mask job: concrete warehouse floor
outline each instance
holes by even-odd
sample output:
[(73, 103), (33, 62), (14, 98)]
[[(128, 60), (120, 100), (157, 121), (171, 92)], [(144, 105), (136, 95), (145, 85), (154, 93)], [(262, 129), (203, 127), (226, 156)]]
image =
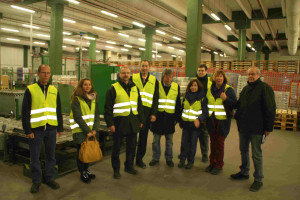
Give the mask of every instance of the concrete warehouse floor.
[[(54, 191), (45, 185), (41, 185), (39, 193), (34, 195), (29, 192), (31, 185), (31, 180), (22, 175), (22, 167), (18, 165), (9, 166), (0, 161), (0, 199), (6, 200), (17, 199), (69, 200), (100, 199), (141, 199), (145, 200), (160, 199), (170, 199), (174, 200), (179, 199), (219, 199), (242, 200), (252, 199), (275, 200), (279, 199), (292, 200), (300, 200), (300, 132), (285, 131), (275, 130), (267, 140), (263, 146), (264, 166), (264, 185), (261, 191), (254, 193), (248, 190), (253, 181), (253, 164), (251, 159), (251, 176), (249, 180), (239, 181), (234, 181), (229, 178), (230, 174), (235, 173), (239, 171), (240, 159), (238, 136), (235, 121), (233, 121), (231, 132), (225, 142), (225, 165), (222, 173), (216, 176), (204, 172), (205, 167), (209, 164), (200, 163), (200, 158), (199, 147), (196, 157), (194, 168), (190, 170), (177, 168), (181, 136), (181, 129), (177, 126), (174, 138), (174, 148), (173, 146), (175, 167), (171, 168), (167, 167), (165, 161), (163, 152), (159, 166), (150, 167), (148, 164), (146, 169), (136, 168), (140, 173), (136, 176), (125, 173), (123, 164), (121, 170), (121, 180), (116, 180), (112, 178), (112, 172), (110, 157), (107, 157), (100, 162), (91, 167), (91, 171), (98, 176), (91, 184), (85, 184), (80, 181), (78, 171), (57, 179), (57, 182), (61, 184), (61, 189)], [(152, 144), (152, 132), (149, 135), (147, 153), (144, 160), (147, 164), (150, 162), (152, 153), (151, 142)], [(125, 159), (125, 154), (121, 154), (121, 164)], [(164, 153), (164, 138), (162, 138), (162, 149)]]

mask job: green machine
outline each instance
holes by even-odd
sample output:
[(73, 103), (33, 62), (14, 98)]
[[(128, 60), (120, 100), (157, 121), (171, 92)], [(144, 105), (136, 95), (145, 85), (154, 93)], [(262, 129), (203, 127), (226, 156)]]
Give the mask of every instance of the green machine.
[(106, 97), (106, 93), (113, 83), (117, 82), (118, 73), (120, 69), (119, 67), (115, 66), (108, 66), (108, 64), (92, 64), (91, 69), (91, 79), (93, 83), (94, 88), (98, 95), (98, 102), (100, 113), (100, 114), (104, 115), (104, 106)]

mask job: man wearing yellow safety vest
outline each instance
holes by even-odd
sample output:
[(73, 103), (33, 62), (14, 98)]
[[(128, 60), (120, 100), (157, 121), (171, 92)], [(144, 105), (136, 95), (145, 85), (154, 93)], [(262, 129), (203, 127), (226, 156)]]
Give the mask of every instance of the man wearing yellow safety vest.
[[(200, 129), (199, 140), (202, 156), (202, 162), (206, 163), (207, 162), (208, 162), (209, 141), (209, 137), (206, 126), (205, 127), (204, 123), (199, 127), (203, 127)], [(210, 88), (211, 84), (211, 82), (208, 77), (207, 74), (207, 67), (205, 64), (201, 64), (203, 65), (198, 66), (197, 73), (197, 78), (202, 84), (204, 88), (205, 92), (205, 94), (207, 93), (207, 89)]]
[(130, 71), (129, 67), (121, 67), (119, 74), (119, 78), (118, 82), (114, 83), (108, 90), (106, 94), (106, 100), (104, 109), (104, 117), (108, 127), (112, 133), (114, 142), (113, 147), (112, 153), (111, 157), (112, 167), (114, 171), (113, 176), (116, 179), (120, 179), (120, 161), (119, 156), (120, 148), (123, 137), (126, 137), (126, 151), (125, 172), (135, 175), (139, 172), (133, 168), (133, 164), (135, 153), (137, 136), (137, 132), (143, 127), (144, 121), (143, 109), (142, 104), (141, 98), (137, 87), (134, 83), (130, 81)]
[(28, 86), (25, 92), (22, 107), (22, 120), (23, 128), (29, 139), (30, 159), (30, 165), (32, 180), (32, 186), (30, 192), (33, 193), (37, 193), (41, 184), (42, 172), (40, 162), (40, 156), (42, 144), (44, 141), (45, 147), (46, 158), (45, 163), (45, 172), (44, 176), (46, 184), (53, 189), (57, 189), (61, 186), (54, 181), (55, 169), (56, 162), (55, 158), (56, 140), (56, 135), (57, 131), (60, 137), (63, 131), (63, 123), (61, 111), (61, 106), (59, 94), (56, 88), (48, 83), (51, 74), (49, 65), (42, 64), (44, 65), (39, 66), (37, 74), (39, 78), (38, 83)]
[(153, 133), (153, 141), (152, 146), (153, 154), (151, 162), (148, 164), (151, 166), (158, 165), (161, 153), (160, 142), (161, 135), (165, 135), (166, 141), (166, 147), (165, 154), (166, 164), (170, 167), (174, 167), (174, 164), (172, 160), (173, 156), (173, 135), (175, 131), (175, 127), (176, 123), (180, 121), (180, 110), (181, 106), (180, 95), (180, 87), (176, 82), (172, 82), (173, 78), (173, 73), (171, 69), (165, 69), (162, 75), (162, 79), (159, 83), (159, 103), (158, 108), (157, 119), (152, 125), (151, 130)]
[(139, 133), (139, 137), (136, 158), (136, 165), (142, 168), (146, 168), (146, 164), (143, 162), (143, 158), (146, 152), (147, 141), (148, 133), (150, 126), (150, 122), (155, 122), (158, 107), (159, 87), (158, 82), (154, 76), (149, 73), (150, 68), (149, 61), (146, 60), (141, 62), (140, 73), (134, 74), (133, 73), (132, 80), (136, 85), (140, 91), (141, 99), (142, 100), (145, 119), (145, 123)]

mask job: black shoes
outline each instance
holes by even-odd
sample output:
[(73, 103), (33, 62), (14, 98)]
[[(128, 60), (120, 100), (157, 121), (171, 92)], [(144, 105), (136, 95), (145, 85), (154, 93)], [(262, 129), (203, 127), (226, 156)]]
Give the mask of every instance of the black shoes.
[(149, 164), (150, 166), (154, 166), (158, 164), (160, 162), (157, 160), (152, 159)]
[(187, 163), (189, 164), (185, 165), (185, 169), (192, 169), (193, 167), (193, 163)]
[(263, 185), (263, 183), (262, 182), (254, 181), (255, 182), (251, 185), (250, 190), (250, 191), (255, 192), (259, 191), (261, 189)]
[(172, 160), (168, 161), (166, 161), (167, 166), (170, 167), (174, 167), (174, 164)]
[(214, 167), (210, 165), (209, 166), (205, 168), (205, 172), (210, 173), (213, 169)]
[(120, 175), (119, 171), (114, 171), (113, 178), (116, 179), (120, 179), (121, 175)]
[(90, 179), (94, 180), (96, 177), (96, 175), (92, 174), (88, 169), (86, 172), (88, 175)]
[(243, 175), (240, 171), (239, 173), (233, 174), (231, 176), (232, 179), (239, 180), (244, 180), (249, 179), (249, 175)]
[(47, 184), (51, 189), (55, 190), (60, 188), (60, 185), (56, 182), (54, 180), (50, 180), (52, 181), (46, 182), (46, 186)]
[(41, 184), (39, 183), (33, 183), (30, 190), (31, 193), (38, 193), (39, 192), (39, 188)]
[(185, 162), (184, 161), (180, 161), (178, 165), (178, 168), (183, 168), (185, 164)]
[(136, 166), (141, 167), (139, 168), (145, 169), (146, 168), (146, 164), (142, 161), (138, 161), (137, 163), (136, 161)]
[(208, 161), (208, 156), (207, 155), (203, 155), (202, 157), (202, 161), (203, 163), (207, 163)]
[(133, 175), (137, 175), (138, 173), (137, 169), (136, 171), (133, 167), (128, 169), (126, 168), (125, 167), (125, 172), (126, 172)]
[(212, 175), (218, 175), (222, 170), (223, 169), (219, 169), (214, 167), (210, 172)]
[(82, 172), (80, 178), (83, 183), (87, 183), (87, 184), (91, 182), (91, 178), (89, 176), (87, 171), (83, 171), (85, 172)]

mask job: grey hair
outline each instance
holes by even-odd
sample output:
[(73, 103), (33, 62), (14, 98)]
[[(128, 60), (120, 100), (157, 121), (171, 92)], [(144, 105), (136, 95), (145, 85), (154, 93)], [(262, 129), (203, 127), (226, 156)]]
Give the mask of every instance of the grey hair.
[(259, 76), (260, 74), (260, 69), (257, 67), (254, 66), (250, 67), (247, 71), (248, 73), (250, 69), (256, 69), (256, 72)]
[(173, 77), (173, 71), (170, 69), (166, 68), (163, 72), (162, 75), (161, 82), (163, 82), (163, 80), (166, 75), (172, 75)]

